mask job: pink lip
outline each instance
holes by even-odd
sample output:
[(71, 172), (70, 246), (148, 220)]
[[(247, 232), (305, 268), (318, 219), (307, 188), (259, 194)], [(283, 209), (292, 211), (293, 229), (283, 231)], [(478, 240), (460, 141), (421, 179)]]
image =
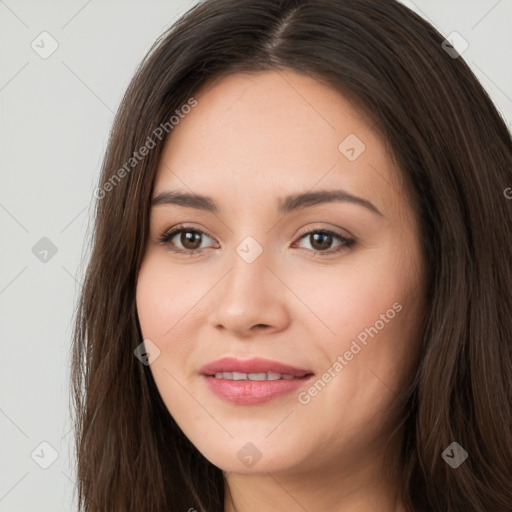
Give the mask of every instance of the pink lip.
[[(270, 360), (258, 358), (243, 360), (227, 357), (208, 364), (202, 368), (200, 372), (210, 390), (224, 400), (241, 405), (256, 405), (289, 393), (301, 387), (314, 376), (313, 372)], [(272, 371), (277, 373), (295, 375), (295, 379), (282, 379), (270, 381), (261, 381), (241, 380), (237, 381), (215, 377), (214, 374), (218, 372), (233, 372), (260, 373)]]
[(202, 367), (199, 373), (205, 375), (214, 375), (218, 372), (234, 372), (251, 373), (274, 372), (284, 374), (290, 374), (299, 377), (315, 373), (309, 370), (301, 369), (282, 363), (268, 359), (258, 358), (254, 358), (246, 360), (242, 360), (231, 357), (224, 357), (208, 364)]

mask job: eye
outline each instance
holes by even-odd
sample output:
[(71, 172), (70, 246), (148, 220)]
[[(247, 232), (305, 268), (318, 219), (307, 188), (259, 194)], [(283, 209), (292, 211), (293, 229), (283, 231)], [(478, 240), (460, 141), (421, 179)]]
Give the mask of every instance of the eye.
[[(208, 234), (201, 230), (196, 229), (189, 226), (180, 225), (169, 231), (164, 233), (157, 238), (159, 242), (164, 245), (169, 245), (171, 249), (176, 252), (185, 253), (191, 255), (200, 251), (205, 247), (201, 247), (201, 238), (204, 236), (211, 238)], [(171, 241), (175, 238), (182, 247), (176, 247), (174, 242)], [(180, 234), (179, 237), (176, 235)]]
[[(321, 256), (335, 254), (347, 250), (355, 244), (355, 240), (353, 239), (347, 238), (331, 230), (319, 229), (307, 231), (299, 239), (299, 241), (304, 240), (308, 241), (313, 249), (307, 249), (308, 251), (312, 251), (315, 256)], [(340, 243), (333, 249), (331, 247), (334, 240), (338, 240)]]

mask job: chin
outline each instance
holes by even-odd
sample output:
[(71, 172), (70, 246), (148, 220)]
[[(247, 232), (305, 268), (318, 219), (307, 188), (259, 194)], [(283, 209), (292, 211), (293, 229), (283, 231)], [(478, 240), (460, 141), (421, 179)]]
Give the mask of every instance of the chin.
[(194, 443), (197, 449), (214, 465), (226, 472), (246, 474), (273, 472), (281, 472), (298, 465), (304, 456), (304, 445), (299, 444), (288, 446), (276, 435), (274, 439), (260, 440), (262, 436), (255, 436), (251, 442), (251, 435), (247, 435), (242, 438), (220, 440), (203, 438), (200, 443)]

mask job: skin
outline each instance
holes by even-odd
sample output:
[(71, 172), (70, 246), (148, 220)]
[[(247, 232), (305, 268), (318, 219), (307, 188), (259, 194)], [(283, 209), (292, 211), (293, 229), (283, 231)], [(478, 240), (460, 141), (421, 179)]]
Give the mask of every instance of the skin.
[[(399, 180), (399, 172), (384, 143), (365, 118), (345, 97), (310, 77), (291, 71), (232, 74), (202, 88), (194, 96), (199, 103), (173, 130), (166, 143), (154, 185), (153, 197), (170, 190), (208, 195), (221, 209), (216, 213), (166, 203), (152, 207), (148, 245), (138, 278), (136, 301), (142, 333), (159, 347), (160, 354), (149, 367), (167, 408), (186, 435), (207, 459), (226, 472), (226, 512), (323, 511), (403, 511), (397, 492), (400, 484), (396, 471), (399, 437), (391, 445), (392, 464), (382, 461), (389, 428), (384, 419), (399, 391), (407, 385), (416, 367), (425, 300), (424, 261), (420, 247), (418, 219)], [(299, 402), (297, 391), (258, 405), (238, 405), (222, 400), (208, 389), (198, 371), (203, 365), (224, 356), (268, 358), (313, 371), (318, 379), (330, 368), (332, 380), (306, 404)], [(349, 201), (324, 203), (285, 214), (277, 212), (278, 199), (290, 194), (340, 188), (371, 202), (382, 215)], [(332, 367), (361, 332), (374, 325), (396, 302), (403, 307), (362, 348), (338, 373)], [(206, 232), (200, 239), (201, 252), (189, 256), (171, 251), (171, 247), (189, 251), (195, 244), (177, 235), (164, 246), (157, 238), (181, 222)], [(309, 235), (300, 234), (326, 228), (357, 241), (340, 252), (322, 256), (343, 244), (336, 237), (319, 244)], [(349, 134), (355, 134), (367, 148), (352, 162), (337, 148)], [(264, 251), (250, 264), (235, 249), (247, 236), (251, 235)], [(250, 441), (262, 456), (252, 467), (246, 467), (236, 454)]]

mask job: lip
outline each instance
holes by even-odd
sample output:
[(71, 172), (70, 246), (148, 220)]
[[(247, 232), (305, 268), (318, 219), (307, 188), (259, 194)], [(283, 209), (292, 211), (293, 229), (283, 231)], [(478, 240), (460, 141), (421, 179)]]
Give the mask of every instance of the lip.
[(301, 369), (279, 362), (262, 358), (252, 358), (247, 360), (243, 360), (231, 357), (225, 357), (207, 364), (200, 369), (200, 374), (208, 376), (213, 376), (218, 372), (238, 372), (249, 373), (274, 372), (284, 374), (290, 374), (296, 377), (303, 377), (309, 374), (313, 374), (312, 370)]
[[(226, 401), (240, 405), (254, 405), (266, 402), (292, 392), (303, 386), (314, 377), (314, 372), (268, 359), (257, 358), (242, 360), (231, 357), (226, 357), (210, 363), (201, 368), (200, 373), (210, 391)], [(295, 379), (282, 379), (269, 381), (235, 380), (216, 378), (214, 373), (221, 372), (233, 372), (254, 373), (273, 372), (294, 375)]]

